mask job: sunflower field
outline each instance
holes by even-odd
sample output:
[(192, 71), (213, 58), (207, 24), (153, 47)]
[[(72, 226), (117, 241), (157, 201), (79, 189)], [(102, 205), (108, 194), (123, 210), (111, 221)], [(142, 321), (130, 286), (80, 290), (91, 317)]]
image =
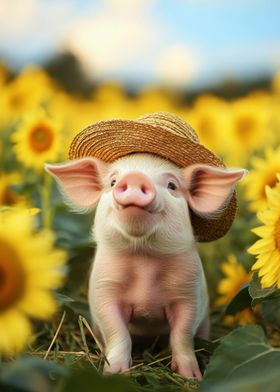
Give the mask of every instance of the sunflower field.
[[(253, 91), (244, 96), (233, 99), (226, 99), (210, 94), (201, 94), (189, 103), (179, 94), (158, 88), (147, 89), (130, 95), (120, 85), (109, 83), (99, 85), (86, 97), (68, 93), (42, 69), (31, 66), (12, 78), (6, 66), (0, 66), (0, 303), (0, 391), (54, 392), (89, 391), (201, 391), (214, 392), (257, 391), (278, 392), (280, 388), (279, 374), (280, 370), (280, 74), (275, 76), (269, 88)], [(181, 377), (170, 370), (171, 355), (167, 346), (156, 340), (147, 348), (135, 345), (133, 352), (133, 366), (127, 373), (108, 376), (101, 375), (105, 357), (92, 331), (87, 298), (88, 277), (95, 247), (90, 236), (93, 214), (75, 214), (67, 209), (50, 175), (44, 171), (44, 163), (67, 161), (69, 145), (77, 132), (95, 121), (116, 118), (136, 119), (142, 114), (163, 111), (177, 114), (193, 126), (203, 144), (223, 159), (227, 167), (244, 167), (250, 172), (237, 188), (239, 209), (234, 224), (227, 235), (218, 241), (198, 245), (206, 273), (211, 303), (211, 341), (195, 339), (195, 351), (204, 374), (201, 382)]]

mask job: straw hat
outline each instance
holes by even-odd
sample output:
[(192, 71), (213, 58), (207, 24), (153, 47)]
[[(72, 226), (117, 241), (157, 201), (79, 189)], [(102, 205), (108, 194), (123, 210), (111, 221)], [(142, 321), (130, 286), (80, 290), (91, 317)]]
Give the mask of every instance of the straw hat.
[[(191, 126), (179, 117), (165, 112), (160, 112), (145, 115), (135, 120), (130, 120), (116, 119), (94, 123), (78, 133), (70, 145), (69, 156), (70, 159), (76, 159), (84, 157), (95, 157), (103, 160), (107, 162), (111, 162), (119, 158), (132, 153), (153, 153), (171, 161), (180, 167), (184, 167), (194, 164), (206, 164), (218, 167), (225, 167), (222, 160), (209, 150), (200, 144), (197, 134)], [(231, 226), (235, 216), (236, 210), (236, 197), (234, 193), (230, 202), (219, 218), (212, 219), (200, 217), (190, 210), (193, 229), (197, 241), (202, 242), (215, 240), (223, 236)]]

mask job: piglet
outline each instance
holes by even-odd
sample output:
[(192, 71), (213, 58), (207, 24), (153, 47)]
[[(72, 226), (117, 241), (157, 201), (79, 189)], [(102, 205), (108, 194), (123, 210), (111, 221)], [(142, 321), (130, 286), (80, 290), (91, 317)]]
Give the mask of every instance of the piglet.
[(46, 170), (55, 177), (68, 203), (77, 209), (87, 211), (96, 207), (95, 221), (93, 231), (97, 247), (89, 284), (89, 299), (94, 331), (99, 340), (104, 347), (107, 360), (104, 371), (109, 373), (125, 371), (131, 366), (131, 335), (165, 334), (169, 330), (172, 355), (172, 369), (184, 377), (201, 379), (201, 373), (194, 353), (193, 344), (194, 335), (207, 339), (209, 335), (208, 302), (207, 287), (201, 262), (195, 246), (195, 240), (190, 220), (189, 207), (199, 215), (211, 218), (219, 215), (231, 198), (236, 182), (243, 177), (245, 170), (230, 170), (199, 164), (193, 165), (182, 169), (169, 161), (155, 155), (138, 153), (125, 156), (111, 163), (106, 163), (95, 158), (86, 158), (70, 161), (62, 164), (46, 165)]

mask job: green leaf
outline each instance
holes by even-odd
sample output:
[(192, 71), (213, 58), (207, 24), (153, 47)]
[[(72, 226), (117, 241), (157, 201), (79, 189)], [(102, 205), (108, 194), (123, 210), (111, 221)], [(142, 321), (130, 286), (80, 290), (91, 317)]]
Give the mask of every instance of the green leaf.
[(196, 337), (195, 336), (194, 342), (196, 351), (197, 350), (202, 350), (202, 349), (207, 352), (211, 354), (212, 354), (217, 347), (218, 347), (219, 343), (217, 342), (213, 342)]
[(1, 369), (0, 378), (1, 391), (8, 390), (16, 390), (30, 392), (52, 392), (55, 384), (58, 379), (66, 373), (65, 369), (56, 363), (37, 358), (27, 357), (22, 357), (14, 362), (3, 365)]
[(248, 290), (249, 284), (245, 284), (239, 291), (231, 301), (228, 305), (225, 310), (225, 313), (229, 315), (233, 315), (247, 308), (251, 308), (251, 297)]
[(280, 289), (278, 289), (274, 286), (270, 288), (265, 289), (261, 287), (259, 278), (257, 274), (258, 273), (254, 273), (253, 278), (249, 286), (249, 293), (252, 299), (252, 306), (254, 306), (259, 303), (270, 300), (271, 299), (280, 298)]
[(280, 325), (280, 299), (278, 298), (274, 298), (276, 299), (271, 299), (268, 301), (262, 303), (261, 306), (261, 313), (264, 320), (266, 324), (271, 324), (271, 326), (275, 327)]
[(70, 305), (68, 304), (72, 303), (76, 301), (70, 297), (66, 295), (61, 293), (55, 292), (54, 295), (56, 300), (60, 306), (66, 305)]
[(54, 294), (57, 301), (60, 306), (65, 308), (67, 309), (71, 309), (75, 314), (84, 316), (85, 318), (89, 320), (91, 319), (88, 302), (83, 301), (79, 300), (76, 300), (64, 294), (55, 292)]
[(237, 378), (233, 380), (229, 381), (225, 381), (209, 388), (205, 389), (201, 389), (201, 391), (214, 392), (264, 392), (262, 391), (271, 392), (279, 392), (280, 389), (279, 384), (279, 369), (272, 368), (274, 369), (269, 369), (267, 373), (263, 372), (254, 374), (254, 375), (250, 374), (241, 378)]
[[(237, 329), (222, 339), (221, 343), (214, 353), (206, 370), (201, 386), (201, 391), (214, 392), (219, 385), (223, 385), (226, 391), (228, 391), (227, 385), (236, 385), (237, 382), (239, 386), (236, 390), (239, 392), (254, 390), (265, 390), (260, 387), (264, 385), (264, 380), (269, 373), (273, 378), (278, 371), (278, 376), (271, 390), (269, 385), (265, 387), (266, 392), (273, 392), (280, 390), (280, 381), (279, 377), (280, 367), (280, 350), (270, 346), (261, 327), (255, 325), (253, 326), (248, 326)], [(256, 383), (260, 389), (253, 389), (247, 388), (248, 384), (254, 386)], [(279, 389), (274, 389), (276, 384)], [(244, 383), (244, 388), (241, 387)]]
[(95, 391), (102, 392), (137, 392), (142, 390), (135, 385), (129, 380), (128, 376), (120, 375), (103, 376), (99, 374), (96, 370), (92, 368), (88, 369), (76, 369), (71, 372), (63, 381), (57, 391), (58, 392), (91, 392)]

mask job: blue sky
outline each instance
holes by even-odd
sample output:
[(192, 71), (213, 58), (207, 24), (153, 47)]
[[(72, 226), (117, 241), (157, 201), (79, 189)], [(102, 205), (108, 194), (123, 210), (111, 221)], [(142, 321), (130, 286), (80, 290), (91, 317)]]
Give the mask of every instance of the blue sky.
[(69, 49), (78, 57), (85, 71), (93, 79), (113, 79), (123, 82), (136, 84), (164, 83), (184, 87), (206, 85), (228, 78), (254, 78), (264, 74), (274, 74), (280, 67), (280, 1), (276, 0), (138, 0), (94, 0), (90, 1), (66, 0), (0, 0), (0, 53), (12, 67), (18, 68), (29, 63), (42, 62), (57, 52)]

